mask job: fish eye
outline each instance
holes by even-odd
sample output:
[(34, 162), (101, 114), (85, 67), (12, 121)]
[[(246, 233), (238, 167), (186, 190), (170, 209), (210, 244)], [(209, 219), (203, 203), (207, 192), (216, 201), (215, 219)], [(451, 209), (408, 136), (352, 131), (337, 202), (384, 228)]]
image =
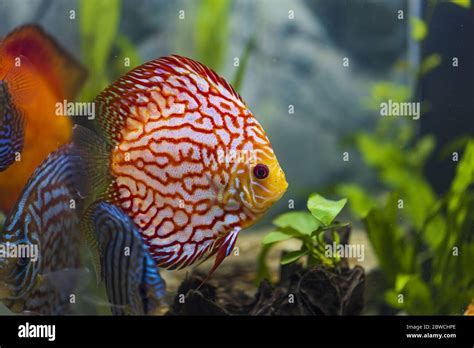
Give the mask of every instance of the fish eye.
[(265, 179), (269, 174), (269, 169), (266, 165), (262, 164), (257, 164), (253, 169), (253, 173), (256, 178), (259, 179)]

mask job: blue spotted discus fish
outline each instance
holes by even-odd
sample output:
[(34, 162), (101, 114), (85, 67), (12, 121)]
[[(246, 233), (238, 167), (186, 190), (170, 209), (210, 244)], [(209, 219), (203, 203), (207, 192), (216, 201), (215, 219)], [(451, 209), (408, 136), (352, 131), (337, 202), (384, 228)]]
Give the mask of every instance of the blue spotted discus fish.
[(265, 132), (238, 93), (224, 79), (202, 64), (184, 57), (170, 56), (148, 62), (127, 73), (100, 94), (95, 101), (98, 114), (91, 127), (95, 132), (77, 126), (73, 133), (73, 139), (84, 164), (85, 193), (93, 202), (104, 201), (119, 207), (134, 223), (159, 266), (171, 269), (184, 267), (217, 255), (210, 275), (232, 250), (241, 230), (254, 224), (286, 191), (288, 184)]
[(6, 220), (0, 238), (1, 253), (0, 258), (0, 299), (14, 312), (21, 312), (54, 315), (70, 313), (70, 295), (74, 294), (76, 283), (80, 274), (80, 243), (81, 237), (79, 225), (81, 208), (81, 200), (77, 195), (78, 190), (76, 186), (77, 180), (76, 173), (80, 171), (76, 167), (77, 163), (71, 155), (71, 145), (65, 145), (47, 157), (30, 178), (19, 200)]
[(99, 254), (93, 254), (98, 278), (104, 282), (112, 313), (116, 315), (141, 315), (154, 313), (160, 304), (160, 300), (165, 294), (165, 284), (159, 274), (156, 263), (151, 257), (138, 230), (128, 216), (115, 206), (107, 203), (101, 202), (91, 206), (87, 214), (88, 218), (82, 221), (90, 225), (82, 227), (96, 236), (90, 243), (98, 243), (92, 248)]

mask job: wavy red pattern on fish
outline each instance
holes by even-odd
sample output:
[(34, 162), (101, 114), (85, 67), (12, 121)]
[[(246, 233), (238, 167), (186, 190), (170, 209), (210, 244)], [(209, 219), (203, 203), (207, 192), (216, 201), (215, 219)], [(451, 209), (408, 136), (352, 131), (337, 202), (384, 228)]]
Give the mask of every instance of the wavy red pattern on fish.
[[(236, 170), (237, 164), (218, 162), (217, 149), (243, 150), (249, 141), (268, 142), (264, 132), (255, 120), (240, 97), (227, 82), (202, 65), (187, 58), (173, 56), (150, 62), (134, 70), (108, 88), (98, 99), (98, 103), (107, 105), (107, 110), (117, 110), (99, 120), (116, 147), (112, 155), (112, 173), (115, 179), (109, 191), (111, 199), (134, 220), (149, 246), (152, 255), (162, 267), (174, 268), (189, 265), (204, 256), (211, 257), (225, 242), (225, 236), (235, 228), (240, 229), (253, 215), (243, 204), (234, 210), (226, 211), (214, 204), (216, 197), (209, 196), (210, 188), (213, 183), (225, 185)], [(119, 119), (119, 125), (108, 120)]]

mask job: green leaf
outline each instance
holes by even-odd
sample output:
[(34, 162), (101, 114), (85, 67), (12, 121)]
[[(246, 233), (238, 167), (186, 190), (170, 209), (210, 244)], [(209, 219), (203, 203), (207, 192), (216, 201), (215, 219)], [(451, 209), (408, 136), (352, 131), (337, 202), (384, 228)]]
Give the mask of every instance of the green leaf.
[(456, 175), (452, 183), (451, 190), (454, 193), (461, 193), (465, 191), (470, 185), (474, 180), (474, 141), (469, 141), (466, 147), (463, 155), (461, 160), (457, 166), (456, 171)]
[(419, 77), (423, 77), (424, 76), (435, 68), (441, 64), (441, 57), (438, 53), (434, 53), (424, 58), (419, 68)]
[(307, 206), (313, 216), (324, 225), (326, 226), (330, 225), (335, 218), (340, 212), (344, 207), (347, 202), (345, 198), (338, 201), (329, 200), (325, 198), (318, 194), (314, 193), (308, 198)]
[(411, 16), (410, 21), (412, 28), (411, 34), (413, 39), (417, 41), (422, 41), (426, 37), (427, 33), (428, 32), (426, 23), (421, 19), (416, 17), (412, 17)]
[(401, 274), (397, 275), (395, 283), (395, 291), (399, 292), (399, 293), (403, 291), (406, 285), (410, 280), (412, 276), (413, 275), (405, 274)]
[(273, 244), (265, 244), (267, 245), (263, 245), (257, 258), (257, 273), (256, 277), (255, 282), (257, 286), (260, 284), (263, 279), (268, 279), (266, 280), (271, 281), (270, 272), (267, 264), (266, 261), (267, 256)]
[(408, 153), (408, 159), (410, 163), (414, 168), (419, 167), (421, 168), (432, 153), (435, 147), (435, 140), (433, 136), (424, 136), (417, 142), (413, 150)]
[(85, 84), (78, 99), (83, 100), (91, 100), (103, 89), (108, 85), (109, 81), (107, 74), (107, 64), (118, 28), (120, 16), (121, 4), (121, 0), (104, 0), (98, 1), (80, 0), (79, 7), (80, 31), (85, 65), (88, 67), (91, 78)]
[(347, 197), (349, 203), (349, 207), (353, 216), (357, 218), (364, 218), (372, 208), (376, 206), (376, 201), (361, 187), (357, 185), (353, 184), (340, 184), (336, 189), (337, 194), (342, 196)]
[(309, 249), (308, 251), (306, 248), (302, 250), (294, 251), (290, 252), (284, 255), (281, 260), (281, 264), (283, 265), (295, 262), (296, 261), (309, 253)]
[(308, 212), (298, 212), (291, 212), (285, 213), (279, 216), (272, 221), (274, 225), (283, 229), (290, 227), (299, 232), (305, 235), (311, 235), (312, 232), (318, 229), (320, 225), (316, 219)]
[(83, 39), (83, 51), (95, 70), (93, 71), (99, 71), (104, 69), (111, 48), (113, 44), (118, 27), (121, 4), (121, 0), (107, 0), (95, 1), (81, 0), (80, 5), (80, 15), (79, 13), (81, 34)]
[[(430, 289), (427, 283), (420, 279), (418, 274), (411, 275), (407, 274), (401, 274), (397, 276), (396, 284), (396, 288), (386, 292), (385, 297), (386, 302), (393, 307), (399, 309), (404, 309), (409, 315), (431, 315), (435, 314)], [(403, 293), (403, 303), (398, 303), (398, 296)]]
[(398, 309), (402, 309), (403, 307), (403, 303), (400, 303), (398, 299), (398, 296), (401, 294), (393, 289), (389, 289), (391, 290), (387, 290), (384, 294), (384, 299), (387, 304), (392, 307)]
[(404, 288), (404, 299), (405, 303), (404, 307), (407, 313), (411, 315), (434, 315), (434, 309), (432, 301), (432, 296), (428, 284), (423, 281), (418, 275), (415, 275), (407, 282)]
[(194, 32), (197, 52), (199, 61), (217, 71), (220, 69), (226, 54), (229, 37), (230, 10), (231, 4), (229, 0), (200, 0), (197, 10), (195, 28)]
[(256, 44), (255, 41), (255, 36), (252, 36), (247, 42), (247, 43), (241, 58), (240, 59), (239, 65), (235, 75), (233, 79), (232, 85), (237, 92), (239, 92), (242, 84), (243, 80), (248, 64), (249, 58), (254, 49)]
[[(118, 34), (115, 41), (117, 47), (119, 51), (119, 57), (115, 60), (116, 62), (115, 68), (116, 76), (114, 76), (114, 80), (124, 74), (131, 70), (142, 63), (142, 60), (138, 51), (134, 45), (130, 41), (127, 37), (122, 34)], [(129, 62), (129, 66), (125, 66), (124, 62), (126, 57)]]
[(365, 100), (364, 105), (372, 110), (380, 111), (380, 104), (390, 99), (396, 102), (403, 102), (407, 101), (410, 97), (411, 93), (410, 88), (405, 85), (391, 82), (387, 82), (379, 82), (372, 85), (370, 93), (370, 97)]
[(376, 208), (372, 209), (364, 220), (364, 222), (368, 236), (377, 258), (380, 267), (386, 276), (391, 286), (394, 286), (397, 274), (402, 273), (413, 273), (414, 267), (414, 248), (412, 243), (406, 243), (403, 239), (402, 229), (398, 224), (398, 207), (397, 207), (399, 195), (395, 192), (390, 195), (384, 208)]
[(263, 244), (271, 244), (282, 241), (287, 240), (293, 238), (293, 235), (278, 231), (274, 231), (269, 233), (263, 238), (262, 243)]
[(465, 8), (468, 9), (471, 7), (471, 0), (450, 0), (450, 2), (457, 5)]

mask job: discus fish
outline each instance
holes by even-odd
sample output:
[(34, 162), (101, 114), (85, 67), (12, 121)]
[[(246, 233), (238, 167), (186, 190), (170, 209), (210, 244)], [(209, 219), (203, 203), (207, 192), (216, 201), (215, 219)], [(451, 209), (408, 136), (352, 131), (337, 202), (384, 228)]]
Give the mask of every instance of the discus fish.
[(233, 249), (239, 232), (254, 223), (284, 194), (288, 185), (267, 136), (240, 96), (226, 81), (204, 65), (185, 57), (171, 56), (153, 60), (132, 70), (103, 91), (95, 100), (98, 115), (91, 126), (95, 132), (76, 125), (73, 135), (73, 141), (84, 165), (85, 193), (92, 201), (102, 200), (117, 206), (132, 219), (149, 248), (150, 253), (160, 267), (171, 269), (185, 267), (217, 253), (210, 275)]
[(8, 214), (20, 195), (28, 179), (34, 171), (50, 153), (69, 141), (72, 133), (72, 123), (70, 118), (56, 114), (56, 103), (73, 99), (87, 76), (84, 69), (47, 34), (37, 25), (26, 25), (15, 30), (0, 41), (0, 112), (0, 210)]
[(64, 314), (69, 312), (69, 297), (80, 274), (80, 246), (81, 234), (79, 226), (81, 211), (81, 199), (77, 195), (76, 185), (78, 181), (75, 173), (80, 172), (74, 159), (71, 155), (71, 144), (62, 147), (48, 156), (32, 175), (11, 214), (6, 219), (3, 230), (0, 234), (0, 243), (3, 250), (9, 249), (16, 250), (16, 258), (3, 252), (0, 256), (0, 299), (14, 312), (27, 312), (43, 314)]
[(165, 294), (165, 284), (159, 274), (156, 263), (151, 257), (145, 244), (131, 219), (115, 206), (103, 202), (92, 205), (89, 218), (84, 220), (92, 224), (83, 228), (95, 234), (95, 240), (98, 244), (96, 248), (99, 252), (95, 257), (95, 265), (100, 267), (95, 271), (100, 281), (104, 281), (112, 312), (115, 315), (140, 315), (153, 313), (159, 306), (160, 300)]
[(22, 151), (24, 138), (24, 110), (19, 107), (21, 105), (27, 105), (34, 101), (34, 85), (27, 70), (32, 68), (26, 57), (20, 55), (19, 59), (24, 63), (17, 67), (12, 67), (3, 80), (0, 80), (0, 172), (6, 169), (12, 164)]

